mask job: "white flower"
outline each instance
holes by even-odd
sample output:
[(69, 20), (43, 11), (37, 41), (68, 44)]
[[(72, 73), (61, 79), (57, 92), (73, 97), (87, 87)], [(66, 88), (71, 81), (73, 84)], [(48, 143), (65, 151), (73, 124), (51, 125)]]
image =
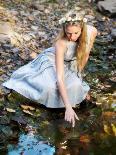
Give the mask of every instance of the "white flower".
[(73, 18), (69, 17), (65, 20), (67, 21), (71, 21), (72, 19)]
[(77, 18), (76, 16), (75, 21), (78, 20), (78, 16)]
[(59, 20), (59, 24), (61, 24), (65, 23), (66, 19), (64, 17)]
[(83, 18), (83, 22), (87, 23), (85, 22), (87, 22), (87, 18)]
[(76, 21), (76, 18), (75, 18), (73, 19), (72, 20), (72, 21)]
[(59, 24), (65, 24), (63, 23), (68, 22), (73, 21), (71, 22), (78, 21), (82, 21), (86, 23), (87, 22), (87, 18), (82, 18), (81, 16), (77, 16), (74, 18), (69, 17), (71, 16), (68, 16), (64, 17), (59, 20)]

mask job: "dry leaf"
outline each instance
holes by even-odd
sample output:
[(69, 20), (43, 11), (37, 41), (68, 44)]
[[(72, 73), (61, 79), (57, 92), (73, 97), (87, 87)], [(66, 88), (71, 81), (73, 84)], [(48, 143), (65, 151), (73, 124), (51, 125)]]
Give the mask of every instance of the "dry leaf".
[(88, 135), (82, 135), (80, 138), (81, 143), (82, 142), (89, 143), (90, 141), (90, 136)]
[(33, 52), (30, 54), (30, 55), (32, 59), (36, 58), (37, 57), (37, 53)]
[(114, 117), (116, 116), (116, 113), (115, 112), (107, 111), (105, 112), (104, 113), (103, 111), (102, 116), (107, 117), (109, 118)]
[(111, 122), (112, 130), (113, 132), (116, 137), (116, 126), (112, 123)]
[(26, 110), (23, 110), (24, 113), (28, 114), (33, 116), (33, 115), (30, 111)]
[(28, 16), (28, 18), (30, 21), (34, 21), (34, 16), (30, 16), (32, 15)]
[(104, 132), (108, 134), (109, 136), (110, 134), (110, 127), (109, 129), (108, 125), (104, 124)]
[(15, 110), (10, 108), (6, 108), (7, 111), (12, 113), (17, 112)]
[(35, 108), (31, 106), (23, 105), (21, 105), (21, 109), (22, 108), (25, 110), (35, 110)]

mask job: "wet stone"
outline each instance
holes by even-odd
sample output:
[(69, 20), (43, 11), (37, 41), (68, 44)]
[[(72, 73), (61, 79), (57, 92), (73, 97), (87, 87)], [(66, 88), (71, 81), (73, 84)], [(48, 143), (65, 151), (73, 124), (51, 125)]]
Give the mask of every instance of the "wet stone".
[(8, 125), (10, 122), (10, 118), (9, 120), (8, 116), (2, 115), (4, 116), (1, 116), (0, 120), (0, 124), (3, 125)]
[(114, 37), (116, 40), (116, 29), (112, 29), (111, 31), (111, 35), (113, 39)]
[(26, 125), (27, 123), (26, 119), (22, 116), (13, 116), (11, 119), (11, 121), (22, 125)]

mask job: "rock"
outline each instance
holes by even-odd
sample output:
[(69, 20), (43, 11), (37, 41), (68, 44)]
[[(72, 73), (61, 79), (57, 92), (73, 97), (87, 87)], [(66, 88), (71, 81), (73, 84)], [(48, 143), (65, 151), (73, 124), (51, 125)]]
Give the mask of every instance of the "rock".
[(4, 42), (3, 43), (10, 40), (10, 36), (11, 37), (13, 32), (11, 27), (10, 23), (6, 22), (0, 22), (0, 42)]
[(14, 53), (19, 53), (20, 49), (18, 48), (13, 48), (12, 51)]
[(116, 15), (116, 0), (107, 0), (103, 1), (99, 1), (97, 5), (99, 10), (104, 14), (106, 15), (107, 13), (108, 16), (112, 16), (112, 17)]
[(42, 37), (47, 35), (46, 34), (44, 31), (43, 31), (38, 31), (38, 35)]
[(22, 42), (21, 36), (17, 33), (15, 32), (14, 31), (11, 24), (8, 22), (0, 22), (0, 42), (4, 43), (9, 42), (13, 45), (19, 45), (20, 42)]
[(30, 21), (34, 21), (34, 16), (30, 15), (29, 14), (28, 18)]
[(24, 116), (12, 116), (11, 121), (12, 121), (20, 125), (21, 124), (22, 125), (26, 125), (27, 123), (27, 121), (26, 121)]
[(50, 13), (50, 10), (49, 9), (45, 9), (44, 11), (46, 14)]
[(19, 15), (19, 12), (15, 10), (11, 10), (9, 11), (12, 15), (17, 16)]
[(10, 50), (13, 46), (10, 44), (3, 44), (2, 47), (4, 50), (8, 50), (6, 49)]
[(32, 30), (37, 31), (38, 30), (38, 26), (36, 26), (32, 25), (31, 28)]
[(111, 35), (113, 39), (114, 37), (116, 40), (116, 29), (113, 28), (111, 31)]

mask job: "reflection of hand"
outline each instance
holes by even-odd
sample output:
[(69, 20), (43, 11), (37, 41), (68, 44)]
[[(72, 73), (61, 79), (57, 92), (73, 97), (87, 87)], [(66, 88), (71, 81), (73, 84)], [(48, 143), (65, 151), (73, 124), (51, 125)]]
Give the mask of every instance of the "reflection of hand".
[(72, 105), (68, 105), (66, 108), (65, 115), (65, 120), (70, 122), (71, 124), (72, 122), (72, 127), (76, 126), (75, 125), (75, 119), (79, 120), (78, 116), (77, 115), (71, 106)]

